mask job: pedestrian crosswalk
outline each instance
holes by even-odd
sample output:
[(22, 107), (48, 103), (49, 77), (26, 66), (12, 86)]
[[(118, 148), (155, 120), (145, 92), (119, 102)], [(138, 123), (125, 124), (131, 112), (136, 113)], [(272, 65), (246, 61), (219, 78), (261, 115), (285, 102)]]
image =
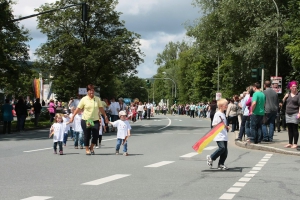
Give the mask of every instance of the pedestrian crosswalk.
[(154, 168), (163, 166), (169, 164), (173, 163), (174, 162), (176, 161), (163, 161), (153, 164), (145, 166), (146, 167)]

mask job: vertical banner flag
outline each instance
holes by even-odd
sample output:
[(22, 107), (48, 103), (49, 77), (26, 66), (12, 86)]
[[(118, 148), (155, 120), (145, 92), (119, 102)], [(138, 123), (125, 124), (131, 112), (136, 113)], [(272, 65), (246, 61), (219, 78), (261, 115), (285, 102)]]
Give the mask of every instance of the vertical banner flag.
[(222, 131), (225, 127), (225, 126), (224, 122), (222, 122), (215, 126), (199, 140), (191, 147), (200, 154), (207, 145), (214, 139), (216, 135)]
[(34, 94), (35, 98), (40, 98), (40, 94), (41, 90), (40, 80), (38, 79), (34, 79), (33, 82), (33, 86)]

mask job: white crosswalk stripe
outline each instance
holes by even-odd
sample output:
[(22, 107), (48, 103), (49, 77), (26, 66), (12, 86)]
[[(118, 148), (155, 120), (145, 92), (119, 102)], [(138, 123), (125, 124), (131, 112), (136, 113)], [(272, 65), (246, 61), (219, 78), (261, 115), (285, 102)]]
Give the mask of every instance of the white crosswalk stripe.
[(28, 198), (22, 199), (20, 200), (45, 200), (53, 198), (54, 197), (42, 196), (33, 196)]
[(186, 158), (190, 158), (198, 154), (197, 152), (191, 152), (193, 153), (189, 153), (181, 156), (179, 157)]
[(176, 161), (163, 161), (153, 164), (145, 166), (146, 167), (154, 168), (163, 166), (169, 164), (173, 163), (174, 162)]
[(81, 184), (82, 185), (98, 185), (110, 182), (116, 180), (130, 176), (130, 174), (117, 174), (103, 178), (88, 182)]

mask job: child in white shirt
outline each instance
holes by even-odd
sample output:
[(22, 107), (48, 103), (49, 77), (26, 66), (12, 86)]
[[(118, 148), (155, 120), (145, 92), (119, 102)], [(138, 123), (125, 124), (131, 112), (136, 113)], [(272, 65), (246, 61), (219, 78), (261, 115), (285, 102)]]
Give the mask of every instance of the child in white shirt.
[(83, 130), (81, 125), (82, 113), (83, 112), (78, 113), (74, 118), (73, 125), (72, 123), (74, 138), (74, 143), (75, 149), (78, 149), (78, 142), (80, 145), (80, 149), (83, 149), (83, 142), (84, 144), (83, 135)]
[(99, 128), (99, 144), (96, 144), (96, 148), (99, 149), (97, 148), (101, 148), (102, 134), (106, 132), (106, 129), (103, 117), (100, 115), (99, 120), (99, 125), (100, 123)]
[(218, 109), (219, 109), (215, 114), (213, 119), (212, 126), (215, 126), (222, 122), (222, 120), (226, 127), (214, 138), (214, 141), (216, 141), (219, 148), (211, 155), (207, 155), (207, 165), (211, 167), (212, 167), (213, 161), (215, 161), (219, 156), (218, 169), (223, 170), (228, 170), (228, 169), (224, 164), (228, 154), (227, 144), (228, 140), (228, 132), (229, 128), (226, 124), (227, 124), (226, 117), (224, 113), (228, 107), (228, 103), (226, 99), (219, 99), (217, 103)]
[(68, 123), (70, 120), (70, 118), (68, 114), (66, 113), (67, 114), (63, 114), (63, 123), (67, 124), (66, 125), (64, 132), (63, 142), (64, 146), (66, 146), (67, 138), (68, 138), (68, 134), (70, 130), (70, 125)]
[(63, 155), (63, 148), (62, 146), (64, 133), (66, 125), (63, 121), (61, 114), (57, 113), (54, 118), (55, 123), (51, 126), (50, 130), (50, 134), (49, 137), (53, 136), (53, 140), (54, 144), (53, 143), (54, 154), (57, 154), (57, 143), (59, 146), (59, 151), (60, 155)]
[(108, 122), (114, 126), (112, 127), (117, 127), (117, 140), (116, 151), (116, 155), (118, 155), (121, 144), (124, 146), (123, 151), (124, 152), (123, 155), (126, 156), (128, 155), (127, 148), (127, 140), (130, 135), (130, 133), (131, 127), (129, 123), (126, 119), (126, 112), (124, 111), (120, 111), (119, 114), (120, 119), (114, 122)]

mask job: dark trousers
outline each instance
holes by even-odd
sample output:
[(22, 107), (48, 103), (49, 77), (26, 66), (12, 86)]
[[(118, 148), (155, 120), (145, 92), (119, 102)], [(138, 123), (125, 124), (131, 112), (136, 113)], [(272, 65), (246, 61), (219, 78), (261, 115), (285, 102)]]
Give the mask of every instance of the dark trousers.
[(238, 122), (237, 117), (238, 116), (229, 116), (228, 118), (227, 125), (228, 127), (231, 120), (232, 124), (232, 131), (230, 132), (234, 132), (235, 131), (237, 127), (236, 126)]
[(40, 113), (35, 113), (34, 116), (35, 114), (34, 125), (37, 126), (38, 124)]
[(191, 110), (190, 117), (194, 117), (192, 118), (196, 117), (194, 116), (195, 114), (195, 110)]
[(151, 109), (147, 109), (147, 115), (148, 119), (150, 119)]
[(256, 115), (252, 114), (250, 118), (250, 122), (251, 136), (251, 142), (254, 143), (260, 143), (262, 139), (261, 136), (262, 138), (262, 122), (263, 116), (261, 115)]
[(81, 124), (84, 134), (84, 144), (86, 147), (90, 145), (90, 141), (91, 139), (91, 144), (97, 144), (97, 142), (99, 135), (99, 121), (94, 121), (94, 126), (92, 127), (87, 128), (86, 124), (86, 120), (81, 120)]
[(62, 143), (64, 142), (58, 141), (58, 142), (54, 142), (53, 147), (53, 148), (56, 153), (57, 149), (57, 143), (59, 147), (59, 151), (63, 151)]
[(17, 118), (17, 127), (18, 131), (24, 130), (25, 123), (26, 117), (26, 115), (18, 115)]
[(218, 164), (219, 165), (224, 165), (226, 159), (228, 154), (227, 143), (227, 141), (217, 141), (217, 144), (219, 148), (211, 155), (211, 158), (214, 162), (219, 156), (220, 158)]
[(298, 142), (299, 137), (298, 124), (288, 123), (287, 124), (288, 128), (289, 144), (297, 144)]
[(99, 135), (98, 142), (97, 141), (97, 146), (100, 146), (102, 141), (102, 135)]
[(245, 126), (248, 116), (242, 116), (242, 120), (240, 129), (238, 137), (238, 139), (242, 140), (242, 138), (245, 134), (246, 130), (245, 132)]
[(50, 113), (50, 122), (52, 123), (54, 121), (55, 113)]
[(6, 132), (6, 128), (8, 130), (8, 134), (12, 133), (11, 132), (11, 121), (4, 121), (3, 124), (3, 134), (7, 133)]

